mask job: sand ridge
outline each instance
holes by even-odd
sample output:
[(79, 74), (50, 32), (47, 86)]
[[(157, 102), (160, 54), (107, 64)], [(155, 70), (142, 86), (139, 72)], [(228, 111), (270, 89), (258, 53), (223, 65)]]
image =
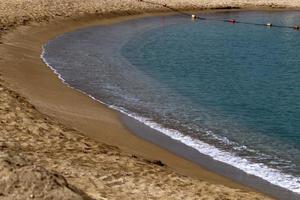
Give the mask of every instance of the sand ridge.
[(5, 148), (6, 144), (2, 143), (1, 145), (0, 160), (0, 192), (0, 198), (4, 200), (8, 200), (12, 199), (16, 200), (23, 199), (41, 199), (74, 200), (93, 200), (81, 191), (74, 187), (69, 184), (64, 177), (56, 173), (48, 171), (44, 167), (38, 166), (20, 156), (15, 153), (10, 152), (6, 152)]

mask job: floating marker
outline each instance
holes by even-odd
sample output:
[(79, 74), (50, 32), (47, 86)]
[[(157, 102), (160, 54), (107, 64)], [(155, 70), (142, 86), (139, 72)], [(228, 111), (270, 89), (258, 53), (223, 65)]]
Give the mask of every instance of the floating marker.
[(267, 23), (266, 26), (271, 27), (272, 25), (272, 23)]
[(194, 15), (191, 15), (192, 20), (193, 19), (196, 19), (197, 17), (197, 16), (193, 14)]
[(299, 30), (299, 26), (293, 26), (294, 31), (295, 30)]
[(235, 19), (231, 19), (227, 21), (231, 23), (236, 23), (236, 20)]

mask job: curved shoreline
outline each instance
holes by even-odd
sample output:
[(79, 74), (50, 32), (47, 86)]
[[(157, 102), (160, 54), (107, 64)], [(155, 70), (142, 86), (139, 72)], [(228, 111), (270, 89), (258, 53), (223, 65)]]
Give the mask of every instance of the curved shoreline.
[[(42, 112), (57, 119), (67, 125), (75, 128), (85, 134), (97, 140), (121, 147), (126, 151), (134, 153), (138, 153), (151, 159), (156, 158), (155, 149), (159, 151), (158, 155), (164, 160), (163, 157), (169, 158), (169, 153), (161, 154), (161, 149), (134, 137), (122, 123), (119, 119), (119, 113), (93, 100), (86, 95), (69, 87), (61, 82), (58, 78), (40, 59), (40, 49), (43, 45), (38, 45), (31, 40), (39, 35), (42, 40), (36, 43), (42, 44), (60, 33), (68, 32), (70, 31), (61, 29), (65, 22), (60, 22), (60, 27), (56, 22), (56, 31), (47, 24), (44, 30), (40, 33), (40, 26), (30, 28), (26, 27), (30, 34), (30, 39), (24, 42), (24, 30), (17, 30), (4, 36), (4, 44), (9, 43), (6, 49), (0, 49), (1, 53), (8, 55), (6, 61), (7, 65), (4, 71), (4, 79), (9, 85), (9, 87), (17, 91), (26, 98)], [(93, 21), (91, 25), (115, 22), (119, 22), (126, 19), (135, 18), (136, 17), (125, 17), (114, 19), (99, 20)], [(84, 25), (77, 21), (72, 28), (76, 29), (88, 26), (85, 22)], [(10, 56), (12, 54), (19, 57), (22, 63), (22, 66), (15, 66), (19, 64)], [(173, 166), (170, 162), (177, 156), (173, 155), (171, 160), (166, 159), (165, 163), (170, 166)], [(188, 168), (198, 167), (188, 162), (183, 164), (189, 166)], [(197, 172), (190, 173), (188, 169), (184, 174), (195, 176)], [(24, 48), (27, 52), (29, 49), (33, 51), (24, 56)], [(105, 129), (97, 124), (97, 122), (106, 126)], [(29, 66), (32, 62), (36, 63), (35, 66)], [(181, 167), (174, 165), (175, 170)], [(229, 185), (240, 186), (229, 182)], [(69, 101), (76, 98), (77, 102)], [(110, 128), (109, 133), (104, 133)], [(28, 49), (28, 45), (33, 46)], [(19, 52), (14, 49), (19, 48)], [(73, 108), (78, 108), (75, 112)], [(222, 179), (220, 176), (217, 180)], [(133, 140), (130, 142), (125, 140)], [(49, 34), (49, 29), (52, 32)], [(29, 56), (29, 59), (24, 58)], [(82, 104), (85, 106), (78, 106)]]
[[(180, 133), (176, 134), (168, 133), (173, 131), (171, 130), (164, 130), (162, 134), (157, 128), (160, 125), (156, 124), (151, 123), (153, 122), (146, 123), (142, 120), (127, 113), (117, 108), (112, 107), (114, 109), (125, 114), (121, 115), (123, 120), (122, 120), (129, 129), (136, 135), (145, 140), (155, 144), (192, 162), (198, 164), (202, 167), (204, 167), (209, 170), (245, 185), (252, 187), (258, 190), (275, 197), (279, 199), (285, 199), (288, 195), (290, 199), (295, 199), (299, 198), (299, 195), (288, 190), (280, 187), (275, 184), (274, 185), (263, 179), (250, 174), (244, 172), (245, 168), (243, 169), (232, 167), (235, 165), (229, 165), (223, 157), (221, 160), (224, 162), (216, 161), (220, 159), (214, 159), (206, 155), (210, 155), (209, 151), (203, 154), (201, 153), (201, 149), (196, 148), (194, 149), (189, 146), (184, 139), (184, 142), (177, 140), (177, 136), (181, 138)], [(43, 57), (44, 52), (43, 50), (42, 58), (47, 65), (55, 72), (62, 81), (68, 85), (58, 72), (48, 64), (46, 59), (47, 58)], [(93, 99), (109, 107), (110, 106), (97, 99), (83, 91), (79, 90), (81, 92), (87, 95)], [(270, 169), (269, 168), (270, 172), (264, 174), (272, 173), (277, 174)], [(206, 146), (203, 144), (197, 144), (200, 146)], [(270, 176), (265, 179), (269, 180)], [(280, 181), (275, 183), (280, 184)], [(93, 30), (92, 28), (87, 30)], [(244, 162), (241, 159), (240, 162)], [(174, 130), (173, 132), (178, 132)], [(79, 31), (81, 32), (85, 30)], [(72, 86), (69, 87), (74, 88)], [(73, 88), (77, 90), (79, 89)]]
[[(3, 36), (3, 43), (0, 48), (0, 53), (5, 56), (3, 60), (5, 64), (1, 63), (4, 74), (4, 78), (9, 87), (16, 91), (26, 98), (42, 112), (57, 119), (67, 125), (76, 129), (90, 137), (98, 141), (105, 142), (120, 147), (126, 151), (133, 153), (138, 153), (150, 159), (157, 159), (157, 155), (165, 163), (171, 168), (180, 173), (186, 175), (200, 179), (204, 179), (217, 184), (222, 184), (231, 187), (243, 189), (249, 191), (249, 189), (220, 176), (202, 169), (198, 166), (174, 155), (154, 145), (139, 139), (132, 135), (124, 125), (120, 122), (118, 113), (98, 104), (84, 95), (67, 87), (60, 82), (50, 69), (46, 69), (44, 65), (39, 59), (42, 44), (57, 35), (77, 29), (95, 25), (116, 22), (120, 20), (132, 19), (138, 16), (113, 19), (101, 19), (97, 16), (90, 16), (80, 18), (55, 20), (54, 22), (42, 24), (19, 27)], [(71, 102), (75, 97), (78, 102)], [(73, 110), (75, 106), (78, 110)]]

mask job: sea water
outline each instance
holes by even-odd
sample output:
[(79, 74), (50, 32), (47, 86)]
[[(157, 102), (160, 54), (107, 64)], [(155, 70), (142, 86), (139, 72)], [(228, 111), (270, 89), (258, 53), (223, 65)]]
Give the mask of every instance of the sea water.
[(300, 38), (300, 32), (293, 29), (224, 23), (215, 19), (235, 19), (240, 21), (258, 23), (270, 23), (286, 26), (292, 26), (300, 22), (300, 13), (294, 11), (268, 12), (264, 11), (240, 12), (232, 12), (199, 13), (210, 20), (192, 20), (183, 16), (154, 17), (134, 20), (116, 24), (93, 27), (61, 35), (44, 46), (43, 59), (67, 84), (82, 91), (108, 105), (125, 113), (175, 139), (180, 141), (217, 160), (234, 166), (248, 173), (295, 192), (300, 192)]

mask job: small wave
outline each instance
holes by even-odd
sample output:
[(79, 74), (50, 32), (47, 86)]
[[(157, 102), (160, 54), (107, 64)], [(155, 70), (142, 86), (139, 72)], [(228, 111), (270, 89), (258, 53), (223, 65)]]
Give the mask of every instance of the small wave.
[(62, 82), (71, 88), (76, 90), (88, 96), (94, 100), (101, 103), (130, 117), (133, 118), (147, 126), (148, 126), (166, 135), (172, 139), (179, 141), (184, 144), (195, 149), (196, 150), (201, 153), (209, 156), (213, 159), (230, 165), (235, 167), (249, 174), (254, 175), (263, 179), (273, 184), (289, 190), (300, 194), (300, 177), (295, 177), (291, 175), (283, 173), (276, 169), (271, 168), (262, 163), (255, 163), (243, 158), (236, 156), (232, 153), (227, 152), (219, 149), (211, 145), (206, 143), (199, 140), (194, 139), (189, 136), (185, 135), (177, 130), (164, 128), (164, 127), (148, 118), (142, 117), (134, 113), (129, 112), (126, 109), (107, 104), (97, 99), (91, 95), (83, 91), (73, 87), (69, 85), (57, 71), (57, 70), (48, 63), (45, 57), (45, 46), (44, 44), (41, 56), (40, 56), (43, 61), (58, 77)]
[(199, 140), (194, 139), (189, 136), (185, 135), (178, 131), (173, 129), (168, 129), (163, 127), (159, 124), (154, 122), (150, 119), (142, 117), (136, 114), (128, 112), (126, 109), (118, 107), (112, 106), (108, 106), (123, 113), (154, 129), (168, 136), (172, 139), (179, 141), (184, 144), (195, 149), (201, 153), (209, 156), (215, 160), (225, 163), (238, 168), (247, 173), (261, 178), (273, 184), (300, 194), (300, 178), (291, 175), (285, 174), (276, 169), (271, 168), (262, 163), (254, 163), (246, 159), (238, 157), (228, 152), (223, 151), (209, 144), (203, 142)]

